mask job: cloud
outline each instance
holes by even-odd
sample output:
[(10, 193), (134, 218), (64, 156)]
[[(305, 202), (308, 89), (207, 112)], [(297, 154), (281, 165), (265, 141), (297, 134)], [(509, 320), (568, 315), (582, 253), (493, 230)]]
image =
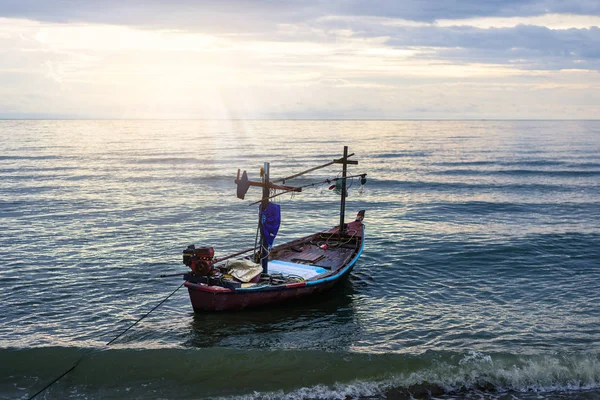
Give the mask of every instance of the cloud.
[(584, 68), (595, 69), (599, 67), (600, 45), (600, 29), (595, 27), (590, 29), (551, 30), (545, 27), (527, 26), (521, 25), (514, 28), (502, 28), (482, 29), (467, 27), (431, 28), (412, 30), (409, 35), (399, 35), (390, 40), (390, 45), (405, 46), (416, 42), (423, 46), (444, 47), (436, 55), (441, 58), (465, 62), (477, 62), (521, 64), (530, 68), (550, 69), (563, 68)]
[[(43, 0), (6, 0), (0, 4), (0, 15), (69, 23), (76, 21), (101, 24), (122, 25), (125, 32), (110, 30), (116, 36), (111, 40), (99, 40), (81, 29), (79, 33), (81, 45), (91, 48), (103, 45), (139, 48), (140, 41), (155, 47), (159, 43), (193, 51), (201, 47), (225, 47), (227, 38), (233, 38), (255, 54), (282, 56), (290, 42), (295, 43), (291, 52), (298, 54), (303, 45), (306, 53), (332, 51), (330, 44), (379, 38), (386, 44), (378, 51), (418, 52), (425, 58), (444, 59), (455, 63), (468, 62), (520, 65), (524, 68), (580, 68), (597, 69), (600, 50), (600, 2), (587, 0), (572, 2), (553, 0), (462, 0), (451, 2), (436, 0), (424, 2), (419, 0), (329, 1), (308, 0), (278, 1), (258, 0), (250, 2), (239, 0), (206, 1), (178, 0), (167, 2), (156, 0), (89, 0), (85, 1), (57, 0), (50, 2)], [(143, 33), (135, 35), (135, 26), (156, 32), (150, 41)], [(435, 51), (414, 51), (415, 47), (440, 49)], [(169, 40), (176, 32), (178, 41)], [(338, 46), (335, 51), (345, 51)]]
[(267, 32), (279, 24), (306, 22), (327, 15), (394, 18), (414, 21), (429, 22), (442, 19), (464, 19), (482, 17), (527, 17), (551, 14), (600, 15), (600, 2), (593, 0), (583, 0), (568, 2), (561, 0), (460, 0), (453, 1), (441, 0), (373, 0), (369, 1), (353, 0), (328, 1), (318, 0), (294, 0), (280, 1), (258, 0), (222, 0), (218, 1), (200, 0), (127, 0), (4, 0), (0, 5), (0, 16), (56, 22), (83, 22), (137, 26), (156, 29), (181, 29), (215, 33), (254, 33)]
[(525, 16), (533, 16), (551, 13), (560, 13), (590, 15), (600, 15), (600, 4), (593, 0), (586, 0), (575, 2), (566, 2), (558, 0), (464, 0), (452, 1), (436, 0), (432, 1), (410, 0), (399, 1), (377, 0), (366, 2), (357, 0), (350, 2), (344, 2), (341, 8), (344, 15), (363, 15), (389, 17), (410, 20), (430, 22), (441, 19), (459, 19), (496, 16), (502, 17)]
[(175, 29), (199, 32), (222, 33), (257, 33), (269, 31), (280, 22), (298, 22), (317, 14), (319, 10), (310, 7), (312, 2), (292, 1), (286, 2), (258, 0), (250, 2), (241, 0), (206, 1), (200, 0), (174, 0), (170, 1), (154, 0), (55, 0), (51, 1), (41, 0), (4, 0), (0, 5), (0, 16), (11, 18), (22, 18), (47, 22), (71, 23), (76, 22), (132, 26), (150, 29)]
[[(565, 68), (590, 69), (594, 70), (600, 68), (600, 29), (595, 26), (579, 29), (550, 29), (543, 26), (523, 25), (501, 28), (482, 28), (465, 25), (453, 25), (441, 26), (435, 23), (427, 24), (405, 24), (403, 19), (396, 23), (393, 19), (380, 20), (376, 19), (351, 19), (352, 29), (356, 37), (369, 38), (384, 38), (384, 44), (390, 48), (400, 50), (413, 50), (416, 58), (443, 60), (455, 63), (479, 63), (520, 65), (524, 68), (557, 69)], [(318, 21), (318, 25), (325, 31), (339, 29), (341, 25), (347, 23), (346, 19), (334, 18), (323, 18)], [(307, 28), (308, 36), (312, 29)]]
[(0, 7), (0, 26), (0, 115), (54, 115), (143, 118), (268, 118), (272, 117), (353, 118), (596, 118), (600, 113), (600, 36), (597, 1), (573, 4), (551, 1), (413, 1), (393, 2), (315, 1), (224, 1), (216, 2), (139, 0), (69, 1), (4, 0)]
[(434, 24), (441, 27), (462, 26), (469, 26), (486, 29), (491, 28), (508, 28), (515, 27), (519, 25), (528, 25), (545, 27), (551, 29), (561, 30), (574, 28), (581, 29), (596, 27), (600, 26), (600, 16), (592, 15), (552, 14), (541, 15), (525, 17), (521, 16), (505, 17), (484, 17), (461, 19), (456, 20), (446, 19), (435, 20)]

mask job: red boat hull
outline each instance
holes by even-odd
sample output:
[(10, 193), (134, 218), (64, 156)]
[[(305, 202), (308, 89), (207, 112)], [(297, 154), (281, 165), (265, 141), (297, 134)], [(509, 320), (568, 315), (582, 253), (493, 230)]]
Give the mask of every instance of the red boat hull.
[[(348, 231), (354, 236), (361, 238), (361, 245), (359, 251), (335, 273), (325, 278), (313, 281), (309, 280), (304, 282), (261, 287), (253, 289), (231, 289), (220, 286), (211, 286), (201, 283), (185, 282), (190, 298), (193, 309), (197, 312), (239, 310), (277, 304), (295, 299), (301, 298), (328, 290), (351, 272), (364, 247), (364, 226), (359, 220), (348, 224)], [(334, 228), (328, 233), (335, 233), (338, 228)]]
[(236, 310), (259, 307), (267, 305), (272, 305), (322, 292), (332, 287), (338, 281), (336, 280), (317, 285), (297, 287), (285, 287), (280, 289), (264, 290), (258, 290), (254, 292), (219, 291), (203, 290), (204, 287), (192, 283), (186, 282), (190, 298), (194, 311), (198, 312)]

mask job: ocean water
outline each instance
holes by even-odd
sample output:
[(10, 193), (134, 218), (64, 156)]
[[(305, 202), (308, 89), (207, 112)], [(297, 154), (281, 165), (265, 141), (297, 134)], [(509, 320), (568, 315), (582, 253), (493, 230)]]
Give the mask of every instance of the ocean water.
[[(402, 399), (411, 398), (468, 399), (600, 399), (600, 121), (0, 121), (0, 399), (27, 399), (79, 361), (78, 366), (38, 396), (47, 399), (153, 398), (289, 399)], [(234, 313), (194, 314), (184, 288), (110, 345), (106, 345), (179, 287), (181, 278), (158, 278), (158, 274), (184, 272), (180, 253), (189, 243), (212, 245), (219, 257), (254, 245), (257, 209), (248, 205), (261, 195), (252, 189), (244, 201), (236, 199), (233, 181), (239, 167), (255, 179), (264, 161), (270, 161), (272, 178), (287, 176), (340, 156), (345, 144), (360, 162), (349, 171), (369, 174), (366, 186), (353, 181), (347, 201), (347, 216), (366, 208), (366, 247), (350, 278), (331, 291), (304, 302)], [(294, 196), (281, 195), (282, 225), (276, 244), (331, 227), (339, 221), (337, 197), (323, 185)], [(334, 166), (287, 183), (303, 185), (338, 175)]]

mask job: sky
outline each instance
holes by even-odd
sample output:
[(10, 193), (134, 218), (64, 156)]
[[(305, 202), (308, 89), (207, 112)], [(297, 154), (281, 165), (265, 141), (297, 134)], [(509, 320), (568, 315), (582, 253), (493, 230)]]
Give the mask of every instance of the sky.
[(0, 0), (0, 118), (322, 119), (600, 119), (600, 0), (522, 0), (301, 0), (211, 0)]

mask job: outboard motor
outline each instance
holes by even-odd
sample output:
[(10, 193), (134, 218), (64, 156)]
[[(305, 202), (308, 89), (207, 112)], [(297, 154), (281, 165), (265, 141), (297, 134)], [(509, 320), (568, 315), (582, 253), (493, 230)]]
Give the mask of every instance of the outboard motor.
[(192, 244), (183, 251), (183, 263), (191, 269), (194, 274), (202, 276), (208, 276), (213, 271), (214, 265), (214, 249), (211, 247), (203, 247), (197, 248)]

